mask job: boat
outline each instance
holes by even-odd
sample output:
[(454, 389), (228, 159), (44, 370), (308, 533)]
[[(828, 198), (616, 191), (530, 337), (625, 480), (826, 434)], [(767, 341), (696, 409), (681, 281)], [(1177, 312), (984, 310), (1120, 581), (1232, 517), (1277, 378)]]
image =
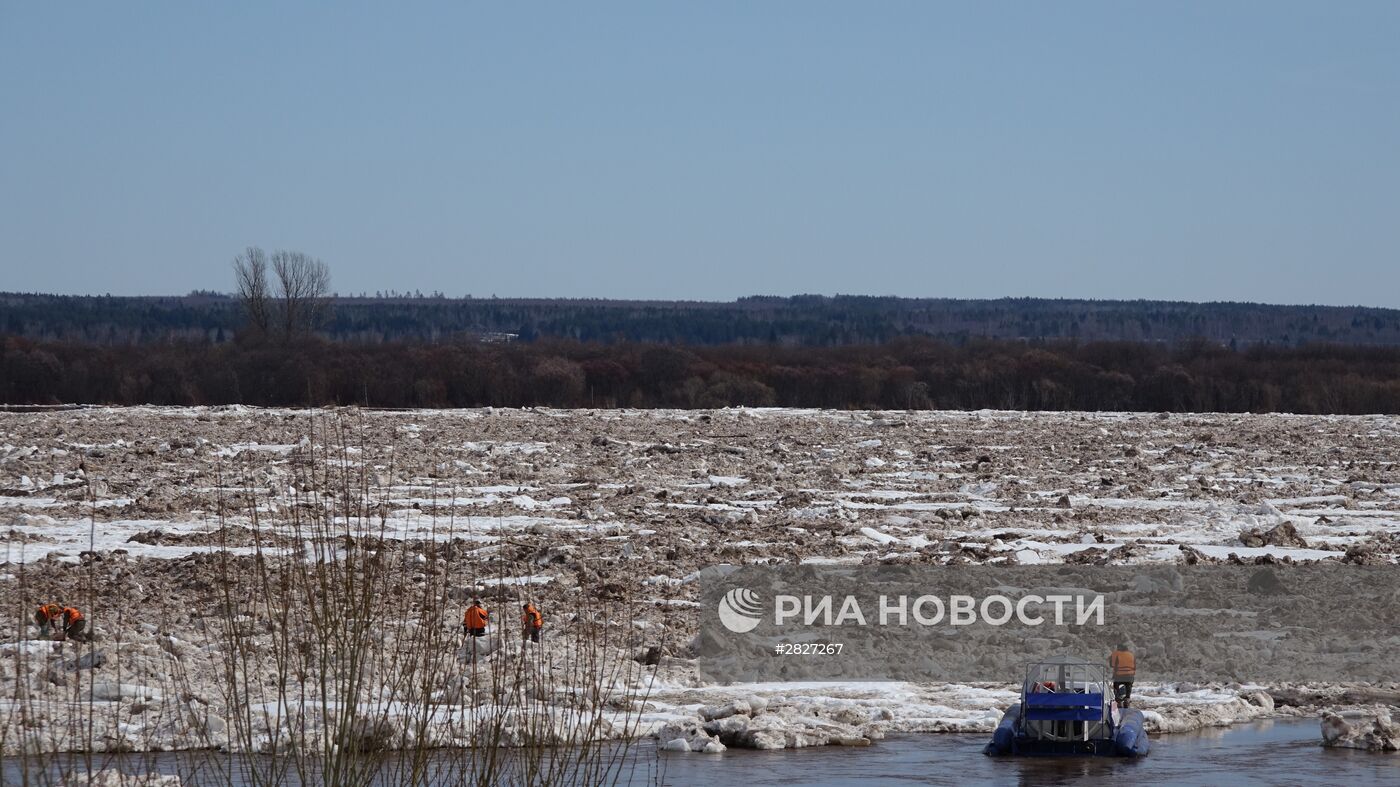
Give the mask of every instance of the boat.
[(1106, 666), (1067, 656), (1062, 656), (1028, 665), (1022, 685), (1020, 701), (1007, 709), (983, 753), (989, 756), (1084, 756), (1139, 757), (1148, 754), (1150, 746), (1143, 713), (1139, 709), (1122, 707), (1115, 703)]

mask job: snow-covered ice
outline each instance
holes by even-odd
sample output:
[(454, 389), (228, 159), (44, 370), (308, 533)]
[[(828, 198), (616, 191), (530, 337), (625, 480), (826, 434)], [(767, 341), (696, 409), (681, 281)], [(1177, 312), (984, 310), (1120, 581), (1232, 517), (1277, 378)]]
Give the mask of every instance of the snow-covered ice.
[[(321, 560), (345, 554), (346, 543), (362, 544), (403, 563), (407, 596), (419, 576), (448, 576), (460, 595), (481, 588), (514, 626), (514, 605), (524, 595), (539, 603), (552, 627), (606, 592), (630, 639), (663, 655), (643, 715), (652, 727), (698, 719), (700, 708), (736, 702), (765, 702), (780, 727), (754, 727), (753, 740), (814, 741), (885, 732), (988, 729), (1010, 696), (1005, 687), (891, 684), (705, 686), (687, 677), (687, 644), (696, 627), (696, 572), (715, 563), (858, 564), (866, 562), (1055, 564), (1060, 562), (1299, 561), (1394, 563), (1400, 547), (1400, 419), (1388, 416), (1326, 417), (1280, 415), (954, 412), (873, 413), (775, 409), (558, 411), (548, 409), (392, 412), (139, 407), (0, 414), (0, 516), (7, 534), (0, 592), (12, 621), (27, 615), (38, 597), (71, 594), (74, 565), (91, 568), (101, 583), (89, 614), (97, 630), (124, 643), (105, 650), (124, 674), (103, 684), (104, 702), (173, 707), (174, 687), (162, 683), (177, 652), (191, 664), (212, 663), (217, 645), (190, 620), (190, 608), (211, 607), (197, 567), (214, 555)], [(1141, 686), (1142, 705), (1162, 731), (1240, 719), (1266, 712), (1238, 686), (1195, 688)], [(52, 645), (25, 639), (11, 624), (0, 645), (6, 659), (51, 659)], [(326, 423), (337, 418), (355, 418), (361, 445), (323, 446)], [(296, 522), (310, 511), (326, 511), (335, 537), (315, 544)], [(844, 714), (844, 727), (819, 730), (812, 713), (823, 709)], [(367, 495), (366, 509), (345, 515), (348, 499), (335, 480)], [(437, 612), (413, 607), (405, 626), (422, 624)], [(331, 481), (318, 494), (307, 481), (312, 467)]]

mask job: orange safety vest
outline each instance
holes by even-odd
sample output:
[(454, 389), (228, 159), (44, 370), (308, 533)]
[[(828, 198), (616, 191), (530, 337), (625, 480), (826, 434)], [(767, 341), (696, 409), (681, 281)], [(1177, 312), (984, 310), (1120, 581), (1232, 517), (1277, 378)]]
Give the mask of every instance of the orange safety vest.
[(522, 623), (527, 626), (534, 628), (542, 628), (542, 614), (533, 605), (529, 605), (525, 610), (522, 616)]
[(47, 621), (52, 621), (61, 617), (64, 609), (55, 604), (46, 604), (38, 607), (37, 614)]
[(1115, 679), (1126, 678), (1133, 678), (1135, 675), (1135, 657), (1131, 652), (1122, 650), (1116, 650), (1111, 654), (1109, 662), (1113, 670), (1113, 676)]
[(464, 617), (464, 625), (469, 628), (477, 629), (486, 627), (489, 614), (487, 610), (479, 606), (473, 605), (466, 610)]
[(62, 614), (64, 619), (65, 625), (71, 626), (75, 622), (84, 618), (81, 612), (75, 608), (69, 607), (63, 609)]

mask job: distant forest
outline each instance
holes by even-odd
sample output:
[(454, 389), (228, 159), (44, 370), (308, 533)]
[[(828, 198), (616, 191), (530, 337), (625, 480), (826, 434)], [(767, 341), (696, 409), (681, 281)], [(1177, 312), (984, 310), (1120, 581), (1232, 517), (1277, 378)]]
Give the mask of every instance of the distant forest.
[(1200, 411), (1281, 411), (1303, 413), (1400, 413), (1400, 348), (1329, 345), (1228, 347), (1202, 340), (1179, 343), (973, 340), (959, 343), (923, 338), (900, 338), (876, 345), (788, 346), (773, 344), (698, 346), (554, 340), (496, 345), (468, 339), (438, 342), (336, 342), (314, 337), (285, 341), (173, 342), (151, 345), (34, 341), (10, 335), (0, 339), (0, 401), (12, 404), (94, 403), (184, 405), (366, 405), (380, 407), (549, 406), (568, 407), (638, 407), (803, 406), (831, 408)]
[[(1400, 347), (1400, 310), (1255, 304), (1021, 299), (969, 300), (849, 296), (750, 297), (731, 302), (689, 302), (465, 298), (392, 294), (384, 297), (333, 297), (316, 334), (330, 341), (358, 343), (450, 343), (473, 339), (531, 342), (564, 339), (587, 343), (645, 343), (699, 345), (765, 345), (825, 347), (884, 344), (900, 338), (925, 337), (960, 345), (977, 340), (1182, 343), (1199, 339), (1238, 349), (1261, 345), (1293, 347), (1316, 343)], [(56, 296), (0, 293), (0, 333), (33, 340), (110, 345), (185, 342), (220, 344), (239, 337), (245, 316), (237, 298), (213, 292), (179, 297)]]

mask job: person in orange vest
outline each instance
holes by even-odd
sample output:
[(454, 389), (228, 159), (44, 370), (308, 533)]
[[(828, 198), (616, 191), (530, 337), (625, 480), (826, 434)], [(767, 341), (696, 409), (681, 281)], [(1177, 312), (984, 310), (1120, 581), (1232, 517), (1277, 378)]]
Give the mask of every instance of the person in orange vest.
[(86, 622), (82, 613), (74, 607), (64, 607), (61, 612), (65, 638), (83, 641), (87, 640), (86, 627)]
[(35, 616), (35, 622), (39, 628), (41, 637), (48, 637), (51, 630), (58, 628), (57, 623), (62, 616), (63, 608), (60, 604), (48, 603), (38, 607)]
[(522, 620), (523, 638), (539, 644), (543, 623), (542, 614), (531, 602), (527, 602), (523, 605)]
[(1110, 655), (1109, 664), (1112, 670), (1112, 676), (1114, 695), (1120, 707), (1129, 707), (1136, 670), (1135, 658), (1126, 643), (1121, 643)]
[(480, 637), (485, 636), (489, 617), (489, 612), (483, 607), (479, 598), (474, 598), (471, 605), (467, 609), (464, 615), (463, 626), (465, 635), (472, 637)]

